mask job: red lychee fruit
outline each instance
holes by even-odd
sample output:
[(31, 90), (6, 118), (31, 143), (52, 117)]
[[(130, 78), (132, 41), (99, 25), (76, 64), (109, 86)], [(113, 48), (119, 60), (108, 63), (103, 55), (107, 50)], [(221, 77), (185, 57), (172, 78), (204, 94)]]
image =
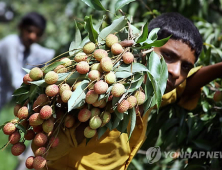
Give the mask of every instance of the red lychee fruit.
[(53, 149), (54, 148), (57, 147), (59, 143), (59, 138), (57, 137), (52, 136), (50, 139), (49, 143)]
[(43, 156), (44, 153), (45, 155), (46, 149), (45, 147), (41, 147), (37, 149), (34, 154), (36, 156)]
[(39, 126), (33, 126), (33, 130), (36, 134), (37, 133), (43, 132), (42, 125), (37, 125)]
[(90, 119), (89, 124), (90, 128), (92, 129), (96, 129), (100, 127), (102, 123), (102, 121), (99, 116), (94, 116)]
[(66, 67), (71, 65), (72, 63), (72, 62), (69, 58), (65, 57), (60, 60), (60, 61), (65, 63), (61, 65), (64, 65)]
[(135, 96), (131, 96), (127, 98), (127, 100), (129, 103), (129, 109), (133, 108), (137, 103), (137, 100)]
[(30, 78), (29, 74), (26, 74), (23, 78), (23, 83), (29, 85), (30, 83), (30, 82), (34, 81)]
[(87, 138), (93, 138), (91, 137), (95, 136), (97, 131), (95, 129), (91, 129), (88, 125), (84, 130), (84, 136)]
[(30, 129), (28, 130), (27, 130), (24, 136), (25, 139), (28, 140), (33, 140), (35, 136), (35, 132), (31, 129)]
[(112, 87), (111, 94), (115, 97), (120, 97), (125, 91), (125, 86), (124, 85), (120, 83), (116, 83), (115, 85), (114, 83), (113, 89)]
[(32, 114), (29, 118), (29, 123), (31, 126), (35, 126), (40, 125), (43, 123), (43, 118), (42, 120), (39, 113), (36, 113)]
[(101, 74), (103, 71), (100, 63), (96, 63), (91, 66), (91, 70), (98, 70)]
[(100, 114), (100, 109), (96, 108), (92, 108), (91, 111), (91, 118), (94, 116), (99, 116)]
[(122, 100), (124, 101), (120, 101), (122, 102), (118, 104), (117, 109), (119, 113), (123, 113), (127, 111), (129, 108), (129, 102), (126, 100)]
[(112, 71), (113, 67), (113, 65), (112, 61), (109, 57), (105, 57), (101, 59), (100, 63), (101, 67), (103, 70), (103, 71), (107, 72)]
[(101, 128), (102, 127), (107, 124), (110, 120), (111, 118), (111, 114), (107, 111), (106, 111), (102, 113), (102, 118), (101, 116), (102, 122)]
[(84, 108), (80, 110), (78, 114), (78, 119), (80, 122), (84, 122), (88, 121), (91, 116), (91, 114), (90, 110), (89, 110), (85, 108)]
[(136, 97), (137, 101), (137, 105), (140, 105), (144, 103), (145, 102), (145, 98), (146, 98), (144, 93), (142, 91), (138, 91), (133, 95)]
[(38, 156), (34, 158), (33, 163), (33, 168), (36, 169), (40, 169), (44, 167), (45, 167), (46, 163), (46, 159), (41, 156)]
[(108, 57), (108, 54), (106, 50), (100, 49), (98, 49), (94, 51), (94, 57), (97, 61), (101, 61), (102, 58), (107, 57)]
[(111, 50), (112, 54), (117, 55), (121, 54), (124, 50), (122, 46), (118, 43), (116, 43), (111, 46)]
[(26, 147), (23, 142), (18, 142), (20, 143), (16, 143), (16, 144), (12, 146), (11, 151), (11, 153), (15, 156), (17, 156), (21, 154), (25, 151)]
[(134, 60), (134, 56), (131, 52), (127, 52), (123, 54), (122, 58), (124, 63), (127, 64), (131, 64)]
[(54, 121), (51, 119), (47, 119), (49, 120), (45, 120), (42, 125), (43, 131), (46, 133), (52, 132), (52, 131), (54, 127)]
[(99, 80), (101, 76), (101, 73), (97, 70), (91, 70), (88, 75), (88, 78), (93, 81), (94, 80)]
[(70, 90), (64, 90), (61, 96), (61, 98), (64, 103), (68, 103), (68, 101), (71, 97), (72, 95), (72, 91)]
[(42, 78), (43, 76), (43, 72), (40, 68), (36, 67), (35, 67), (31, 69), (29, 73), (29, 77), (33, 80), (38, 80)]
[(89, 90), (86, 94), (86, 99), (85, 97), (86, 103), (91, 104), (92, 104), (98, 99), (99, 95), (97, 93), (96, 94), (94, 90)]
[(75, 61), (77, 62), (86, 61), (87, 60), (87, 56), (84, 52), (80, 52), (76, 54), (74, 58)]
[(16, 127), (13, 123), (9, 122), (10, 123), (5, 124), (3, 128), (3, 130), (4, 134), (9, 135), (10, 135), (15, 132), (16, 128)]
[(9, 134), (9, 139), (8, 139), (10, 143), (14, 145), (15, 144), (19, 142), (21, 137), (20, 133), (17, 131), (15, 131), (15, 132), (10, 135)]
[(76, 67), (77, 72), (81, 74), (85, 74), (89, 72), (89, 65), (86, 61), (82, 61), (78, 63)]
[(113, 34), (109, 34), (106, 38), (105, 40), (106, 42), (107, 47), (109, 47), (110, 48), (113, 44), (118, 42), (118, 37), (117, 36)]
[(34, 102), (33, 105), (33, 110), (36, 112), (40, 112), (41, 106), (46, 105), (49, 101), (49, 99), (46, 94), (40, 94)]
[(40, 147), (45, 145), (48, 139), (46, 135), (44, 133), (40, 132), (41, 133), (36, 134), (35, 139), (34, 137), (33, 141), (35, 145)]
[(66, 73), (68, 71), (66, 67), (62, 65), (58, 65), (54, 70), (54, 72), (59, 73)]
[(56, 96), (59, 92), (59, 89), (57, 85), (55, 84), (51, 84), (53, 85), (48, 85), (46, 88), (45, 93), (46, 95), (52, 97)]
[(71, 115), (67, 115), (65, 118), (64, 122), (64, 126), (67, 128), (70, 128), (74, 126), (75, 122), (75, 118)]
[(95, 49), (96, 47), (94, 43), (93, 42), (90, 42), (86, 43), (83, 47), (83, 52), (87, 54), (91, 54)]
[(111, 71), (105, 75), (105, 82), (109, 84), (112, 84), (116, 82), (116, 76), (114, 72)]
[(48, 105), (46, 105), (42, 107), (39, 114), (41, 119), (47, 119), (51, 117), (53, 113), (52, 110), (52, 108)]
[(71, 87), (66, 83), (63, 84), (59, 86), (59, 90), (60, 96), (64, 90), (71, 90)]
[(17, 104), (16, 104), (14, 108), (14, 114), (17, 118), (18, 111), (22, 106), (23, 105)]
[(49, 71), (48, 74), (47, 72), (44, 78), (45, 82), (48, 84), (54, 84), (58, 81), (58, 77), (59, 78), (57, 73), (53, 71)]
[(28, 169), (33, 169), (33, 165), (34, 157), (33, 156), (29, 156), (26, 160), (25, 164)]
[(94, 86), (94, 89), (95, 93), (99, 94), (103, 94), (106, 93), (106, 92), (108, 88), (108, 84), (102, 80), (101, 80), (97, 82), (96, 82)]
[(30, 127), (28, 119), (22, 119), (24, 120), (20, 121), (19, 125), (23, 126), (26, 130)]
[(222, 92), (220, 91), (216, 91), (213, 96), (213, 100), (216, 102), (222, 101)]
[(17, 117), (20, 119), (24, 119), (27, 118), (29, 113), (28, 112), (28, 108), (26, 106), (22, 106), (24, 107), (21, 107), (18, 111)]

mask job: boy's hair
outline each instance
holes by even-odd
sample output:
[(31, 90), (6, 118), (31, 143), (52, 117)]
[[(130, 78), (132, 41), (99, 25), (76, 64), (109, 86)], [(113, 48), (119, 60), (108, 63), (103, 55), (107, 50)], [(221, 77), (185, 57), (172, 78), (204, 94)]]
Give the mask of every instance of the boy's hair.
[(39, 28), (40, 30), (41, 28), (41, 31), (43, 34), (46, 27), (46, 20), (43, 15), (40, 14), (36, 12), (31, 12), (29, 13), (28, 13), (24, 16), (23, 17), (20, 22), (19, 25), (20, 28), (24, 28), (28, 26), (35, 26)]
[(196, 59), (197, 60), (201, 52), (202, 48), (202, 44), (203, 44), (201, 35), (196, 27), (191, 21), (180, 14), (178, 13), (173, 12), (169, 13), (165, 13), (155, 18), (149, 23), (148, 27), (149, 33), (152, 29), (156, 28), (160, 28), (160, 29), (157, 34), (158, 34), (158, 39), (162, 39), (167, 37), (171, 35), (171, 39), (178, 40), (180, 40), (188, 45), (191, 49), (192, 50), (194, 50)]

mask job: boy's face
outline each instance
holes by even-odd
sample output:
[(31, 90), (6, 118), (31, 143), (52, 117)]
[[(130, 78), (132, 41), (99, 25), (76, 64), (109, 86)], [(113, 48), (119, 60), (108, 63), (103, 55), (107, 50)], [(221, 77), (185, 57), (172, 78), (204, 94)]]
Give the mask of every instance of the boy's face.
[(190, 47), (186, 44), (181, 41), (177, 40), (169, 39), (169, 40), (166, 44), (161, 47), (155, 47), (154, 50), (157, 54), (162, 55), (165, 60), (166, 63), (168, 68), (168, 78), (165, 93), (167, 93), (171, 91), (181, 84), (187, 77), (188, 76), (188, 72), (194, 67), (195, 59), (194, 51), (192, 51)]
[(27, 26), (20, 28), (20, 34), (22, 42), (26, 48), (29, 48), (31, 45), (32, 44), (39, 41), (40, 37), (41, 37), (42, 33), (41, 29), (35, 26), (31, 25), (32, 26)]

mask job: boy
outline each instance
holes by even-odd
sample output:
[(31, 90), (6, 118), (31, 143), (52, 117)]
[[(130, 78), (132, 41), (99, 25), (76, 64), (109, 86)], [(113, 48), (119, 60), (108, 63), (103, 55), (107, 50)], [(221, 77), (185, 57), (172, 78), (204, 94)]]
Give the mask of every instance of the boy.
[[(202, 49), (202, 39), (196, 27), (190, 21), (179, 14), (175, 13), (167, 13), (169, 14), (164, 14), (152, 20), (149, 25), (149, 31), (155, 28), (159, 27), (158, 37), (161, 39), (172, 35), (169, 41), (163, 47), (154, 48), (155, 52), (163, 56), (167, 64), (169, 75), (165, 94), (162, 99), (162, 106), (175, 102), (179, 97), (180, 99), (179, 104), (188, 109), (193, 109), (198, 99), (198, 95), (202, 86), (214, 79), (221, 76), (222, 72), (222, 62), (214, 65), (191, 70), (194, 66)], [(111, 131), (107, 130), (103, 136), (98, 141), (95, 137), (91, 139), (87, 145), (85, 145), (86, 140), (79, 134), (83, 134), (83, 130), (85, 126), (82, 122), (80, 126), (65, 130), (61, 129), (58, 136), (60, 140), (59, 146), (50, 150), (47, 156), (47, 166), (49, 170), (72, 170), (77, 169), (81, 170), (85, 169), (108, 170), (114, 169), (119, 170), (125, 170), (128, 166), (139, 149), (142, 145), (146, 138), (146, 133), (148, 116), (152, 109), (151, 109), (142, 116), (138, 113), (137, 117), (136, 126), (129, 141), (128, 140), (128, 135), (124, 133), (120, 135), (120, 132), (115, 129)], [(35, 151), (35, 146), (32, 147)]]
[[(21, 20), (18, 26), (19, 27), (20, 35), (10, 35), (6, 37), (0, 41), (0, 108), (11, 99), (12, 92), (20, 86), (22, 82), (25, 72), (22, 67), (30, 69), (35, 65), (38, 65), (50, 60), (54, 57), (54, 50), (45, 48), (36, 43), (39, 41), (45, 30), (46, 26), (46, 22), (45, 18), (41, 15), (35, 12), (32, 12), (25, 15)], [(30, 65), (26, 65), (29, 63)]]

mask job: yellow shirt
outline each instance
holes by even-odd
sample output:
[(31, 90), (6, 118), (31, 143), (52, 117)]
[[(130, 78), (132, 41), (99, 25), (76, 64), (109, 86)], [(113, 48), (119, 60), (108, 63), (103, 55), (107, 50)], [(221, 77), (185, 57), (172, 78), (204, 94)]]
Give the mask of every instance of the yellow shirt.
[[(128, 140), (128, 135), (124, 133), (120, 135), (119, 131), (115, 129), (111, 131), (107, 130), (103, 136), (98, 140), (97, 137), (93, 137), (88, 143), (87, 146), (85, 139), (78, 147), (75, 137), (75, 127), (71, 128), (72, 129), (60, 130), (58, 136), (60, 140), (59, 145), (55, 148), (51, 148), (47, 156), (47, 164), (48, 170), (109, 170), (124, 170), (126, 169), (141, 146), (146, 139), (146, 132), (148, 120), (148, 117), (152, 109), (149, 109), (143, 116), (137, 115), (137, 119), (135, 128), (129, 141)], [(186, 81), (184, 81), (178, 88), (166, 94), (162, 98), (162, 106), (175, 102), (182, 93), (186, 85)], [(179, 103), (182, 106), (187, 109), (194, 109), (197, 103), (200, 92), (199, 90), (194, 96), (186, 99), (181, 99)], [(189, 76), (196, 72), (200, 67), (190, 70)], [(34, 145), (33, 150), (37, 149)]]

